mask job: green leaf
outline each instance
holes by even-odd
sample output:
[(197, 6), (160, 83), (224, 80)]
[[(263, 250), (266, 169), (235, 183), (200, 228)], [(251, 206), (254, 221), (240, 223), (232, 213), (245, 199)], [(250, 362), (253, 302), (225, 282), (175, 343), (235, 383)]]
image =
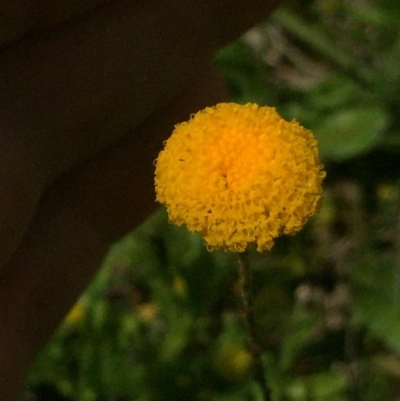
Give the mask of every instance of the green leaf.
[(357, 107), (349, 109), (341, 110), (327, 117), (315, 130), (315, 135), (319, 141), (319, 145), (321, 157), (336, 160), (345, 160), (357, 156), (370, 150), (376, 145), (380, 138), (381, 134), (389, 125), (389, 117), (387, 113), (378, 107), (372, 106), (366, 107)]
[(396, 277), (397, 271), (392, 265), (374, 260), (371, 254), (366, 253), (365, 258), (369, 258), (359, 269), (355, 268), (351, 270), (354, 300), (352, 314), (355, 323), (359, 326), (367, 327), (369, 332), (373, 337), (382, 341), (395, 352), (400, 353), (400, 322), (399, 311), (397, 303), (397, 279)]
[(372, 26), (383, 28), (392, 26), (396, 21), (392, 13), (384, 12), (386, 11), (375, 6), (368, 6), (365, 4), (359, 5), (353, 4), (349, 9), (349, 14), (353, 17), (358, 21), (366, 24)]
[(358, 65), (356, 58), (342, 50), (340, 46), (337, 45), (335, 40), (328, 35), (322, 24), (316, 25), (318, 24), (312, 25), (294, 12), (288, 9), (281, 7), (274, 13), (273, 18), (281, 24), (284, 29), (285, 29), (295, 36), (297, 40), (301, 40), (316, 51), (320, 53), (323, 57), (334, 62), (336, 64), (347, 70), (352, 70), (357, 69)]
[(332, 110), (343, 109), (355, 104), (359, 104), (360, 99), (365, 101), (366, 96), (371, 96), (364, 90), (352, 79), (342, 74), (333, 74), (323, 81), (313, 87), (306, 95), (306, 101), (313, 110), (317, 110), (325, 112), (325, 113)]
[(239, 103), (255, 102), (259, 104), (266, 104), (273, 103), (273, 96), (270, 91), (266, 90), (267, 83), (269, 78), (269, 69), (262, 59), (248, 44), (241, 40), (239, 40), (220, 50), (214, 57), (214, 61), (224, 77), (230, 91), (231, 96), (233, 100)]
[(347, 377), (342, 372), (332, 370), (311, 375), (293, 380), (291, 384), (287, 388), (286, 393), (290, 400), (297, 401), (343, 401), (347, 399), (344, 394), (348, 385)]

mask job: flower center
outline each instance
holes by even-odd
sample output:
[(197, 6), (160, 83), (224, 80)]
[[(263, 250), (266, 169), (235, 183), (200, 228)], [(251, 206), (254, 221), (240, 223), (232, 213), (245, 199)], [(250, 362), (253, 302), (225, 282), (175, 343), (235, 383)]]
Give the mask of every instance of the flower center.
[(274, 158), (276, 146), (272, 140), (267, 138), (267, 134), (257, 135), (252, 132), (240, 135), (236, 132), (226, 131), (221, 133), (221, 136), (211, 144), (205, 147), (204, 152), (208, 160), (213, 167), (214, 176), (224, 180), (228, 189), (235, 193), (252, 186), (261, 178), (265, 184), (265, 179), (271, 176), (268, 172), (271, 162)]

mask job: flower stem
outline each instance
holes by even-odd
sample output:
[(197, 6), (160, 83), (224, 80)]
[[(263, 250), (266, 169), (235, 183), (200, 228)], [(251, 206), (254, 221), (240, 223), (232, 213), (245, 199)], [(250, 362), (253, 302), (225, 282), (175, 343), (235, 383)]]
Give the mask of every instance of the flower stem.
[(241, 285), (241, 294), (243, 305), (243, 313), (245, 320), (248, 336), (248, 345), (253, 361), (253, 370), (254, 378), (260, 386), (263, 394), (263, 401), (269, 401), (271, 397), (271, 394), (266, 382), (263, 363), (261, 358), (262, 354), (261, 347), (257, 339), (256, 328), (256, 324), (253, 312), (253, 299), (252, 276), (249, 260), (249, 256), (247, 252), (238, 253), (239, 259), (239, 277)]

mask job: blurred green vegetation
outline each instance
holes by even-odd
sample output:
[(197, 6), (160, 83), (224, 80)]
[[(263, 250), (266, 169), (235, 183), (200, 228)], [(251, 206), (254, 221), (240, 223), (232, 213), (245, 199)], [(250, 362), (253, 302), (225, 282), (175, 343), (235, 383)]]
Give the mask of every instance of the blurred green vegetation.
[[(289, 1), (267, 22), (252, 30), (241, 40), (220, 51), (215, 60), (225, 76), (234, 101), (274, 105), (286, 118), (295, 118), (314, 131), (320, 142), (321, 152), (328, 174), (325, 186), (325, 199), (320, 211), (297, 237), (280, 238), (271, 252), (263, 254), (251, 253), (255, 290), (254, 314), (273, 401), (394, 401), (400, 399), (400, 114), (400, 2), (385, 0), (310, 0), (301, 2)], [(262, 400), (260, 389), (250, 375), (251, 367), (238, 287), (236, 255), (221, 251), (207, 252), (200, 237), (169, 224), (164, 210), (159, 210), (145, 224), (114, 247), (94, 283), (79, 301), (34, 366), (30, 380), (31, 400), (136, 401), (228, 401)]]

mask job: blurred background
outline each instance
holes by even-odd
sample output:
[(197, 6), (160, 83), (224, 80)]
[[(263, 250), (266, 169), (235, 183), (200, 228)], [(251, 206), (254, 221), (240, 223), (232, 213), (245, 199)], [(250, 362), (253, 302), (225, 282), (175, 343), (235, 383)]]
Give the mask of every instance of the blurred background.
[[(324, 187), (325, 197), (321, 210), (296, 237), (278, 239), (272, 251), (263, 254), (251, 253), (255, 292), (254, 315), (273, 401), (400, 401), (400, 28), (400, 2), (391, 0), (290, 0), (268, 20), (216, 55), (215, 62), (225, 76), (233, 101), (275, 106), (284, 117), (297, 120), (314, 131), (320, 143), (321, 156), (328, 174)], [(71, 311), (34, 366), (30, 380), (30, 401), (64, 400), (89, 401), (261, 401), (261, 392), (250, 376), (251, 358), (248, 352), (239, 291), (237, 256), (223, 251), (207, 252), (200, 237), (169, 224), (164, 209), (159, 209), (148, 221), (113, 248), (97, 278)]]

